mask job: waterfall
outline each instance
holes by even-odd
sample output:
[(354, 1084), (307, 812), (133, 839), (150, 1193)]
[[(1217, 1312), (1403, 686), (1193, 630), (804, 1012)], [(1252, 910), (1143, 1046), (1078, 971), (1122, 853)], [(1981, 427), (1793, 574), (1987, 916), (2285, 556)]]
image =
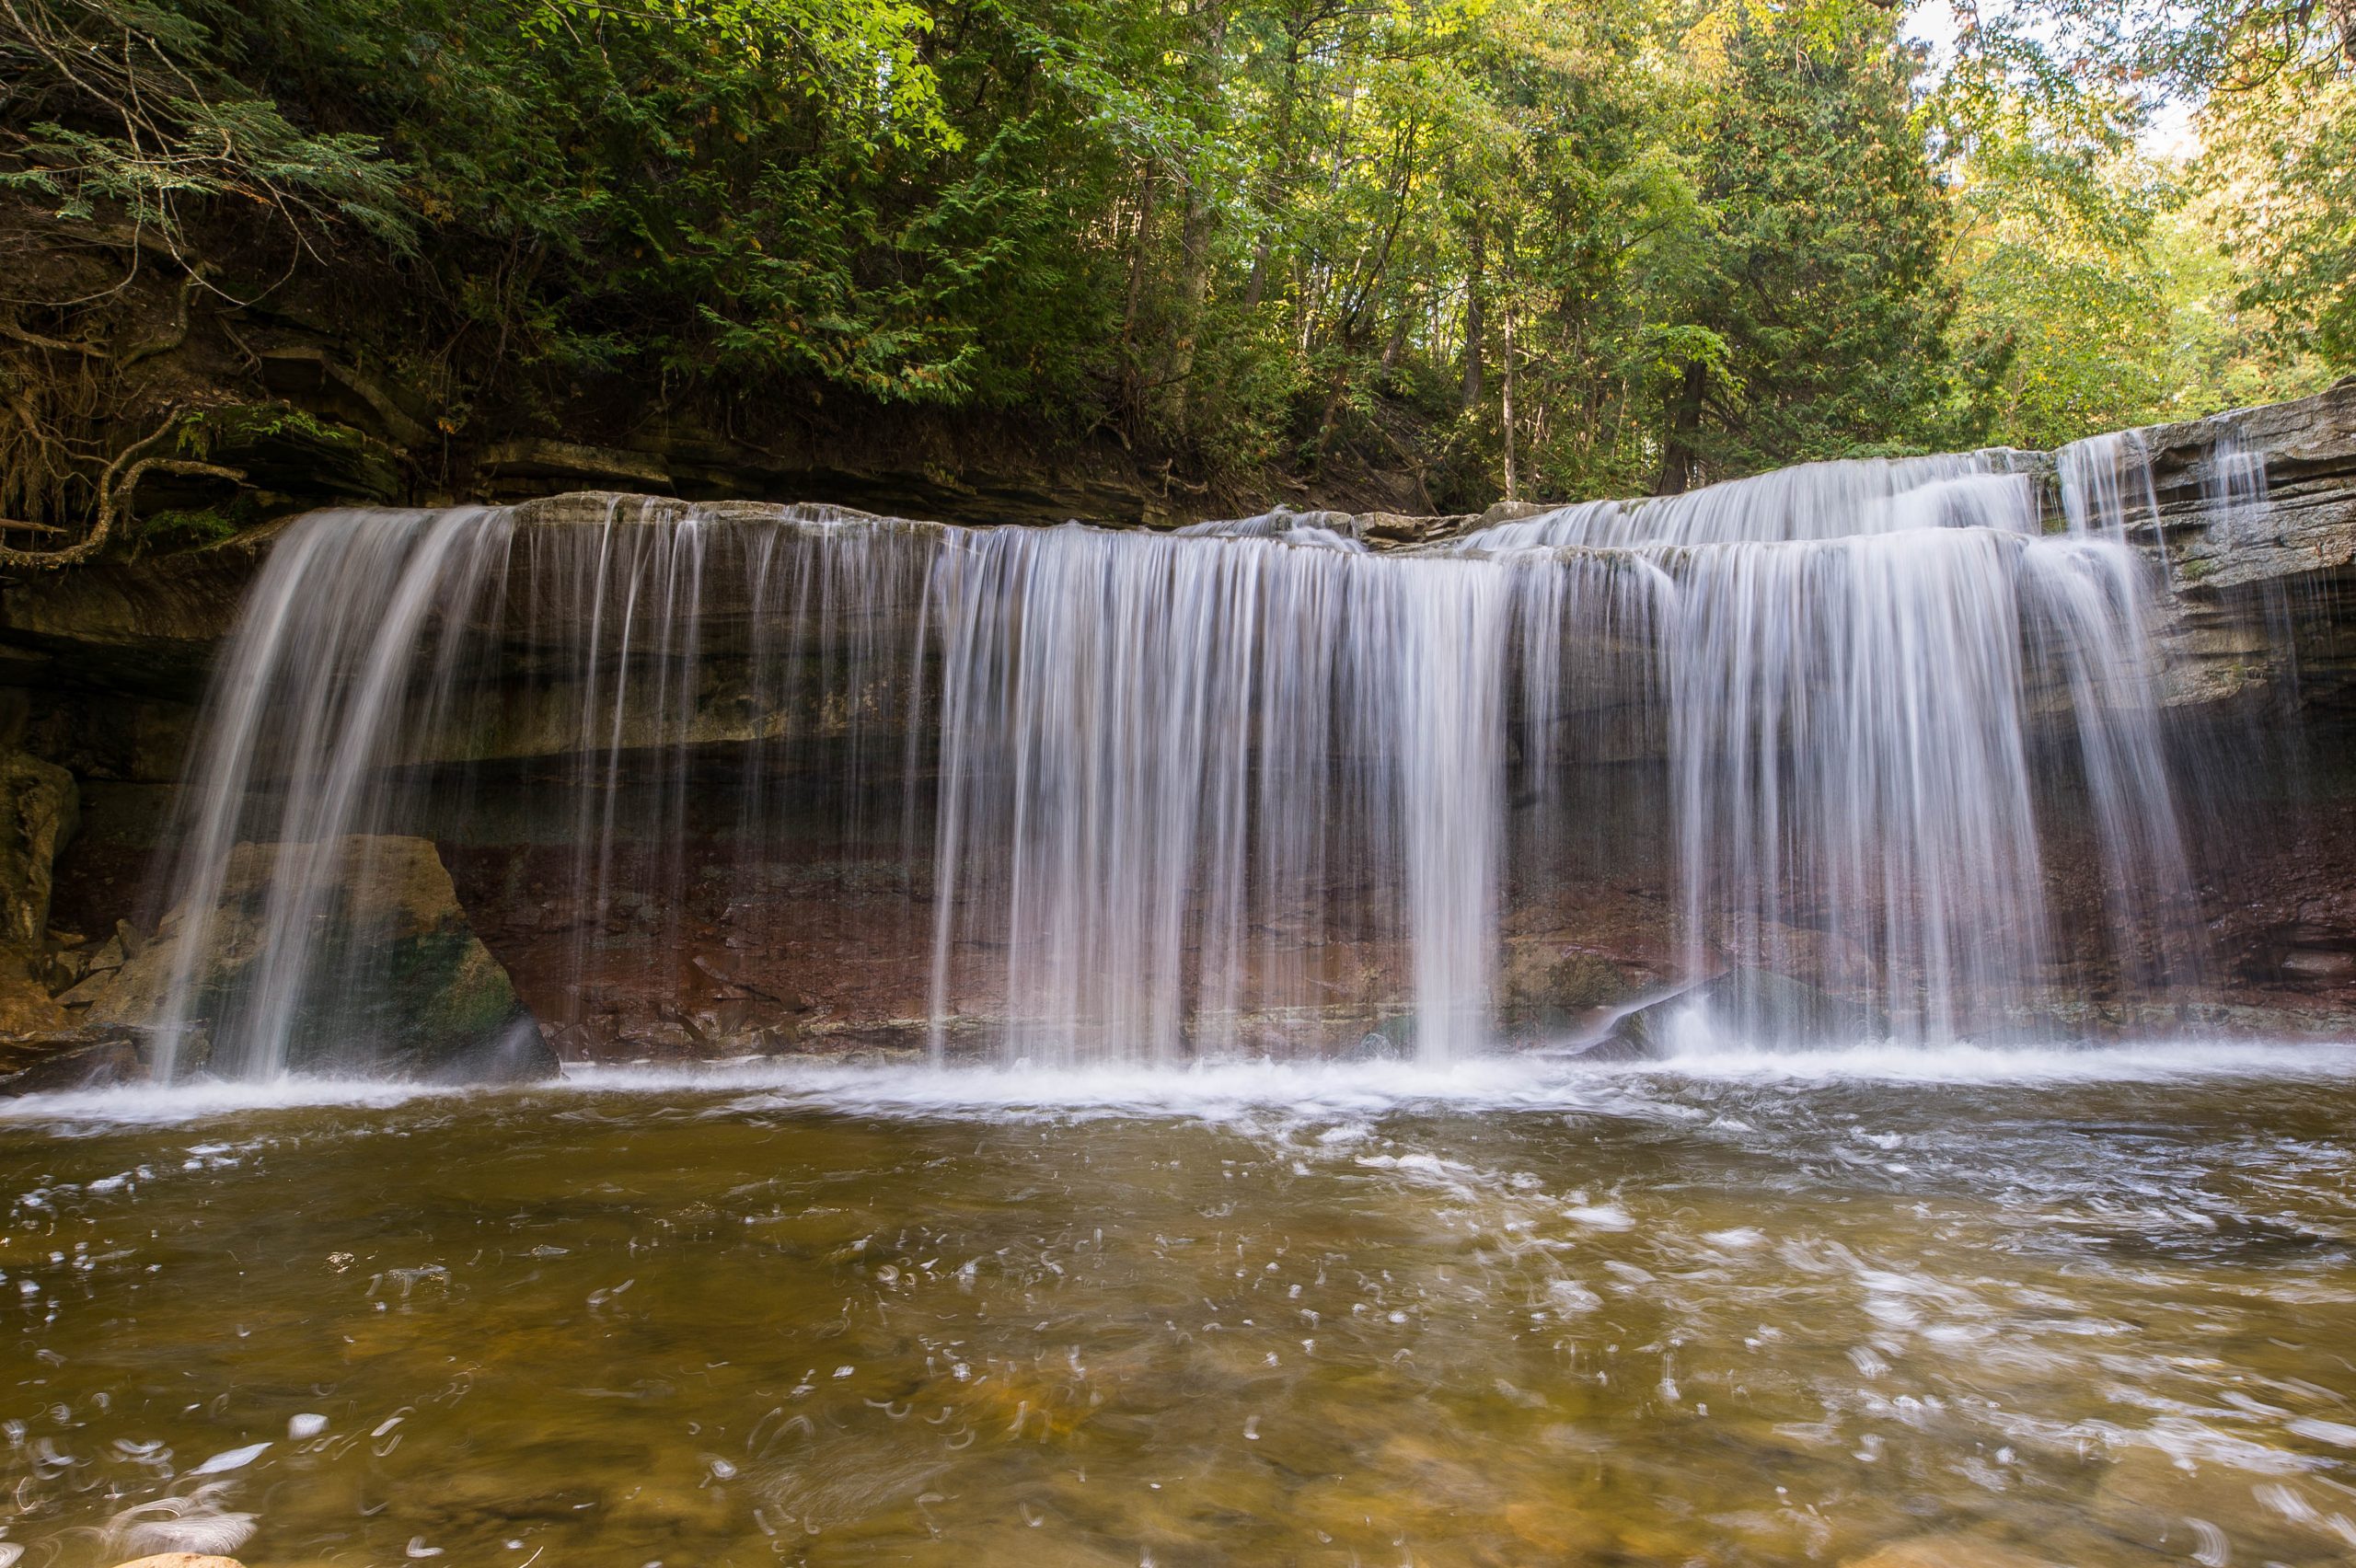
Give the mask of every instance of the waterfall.
[[(1242, 529), (1217, 537), (1150, 537), (1070, 527), (960, 536), (938, 574), (945, 643), (934, 982), (935, 1018), (950, 1013), (952, 946), (959, 934), (1005, 933), (1004, 1013), (1028, 1055), (1043, 1060), (1172, 1060), (1195, 1045), (1235, 1048), (1240, 1019), (1315, 1005), (1302, 957), (1343, 925), (1403, 943), (1412, 952), (1415, 1049), (1434, 1061), (1476, 1046), (1485, 1036), (1497, 918), (1508, 574), (1476, 563), (1379, 558), (1331, 531)], [(1388, 907), (1337, 909), (1329, 888), (1334, 865), (1392, 894)]]
[[(372, 1002), (393, 983), (375, 952), (345, 950), (318, 930), (335, 903), (368, 902), (398, 870), (349, 858), (343, 847), (391, 833), (464, 840), (497, 769), (536, 760), (572, 799), (537, 870), (575, 912), (567, 939), (578, 984), (671, 970), (688, 893), (679, 846), (720, 813), (756, 836), (829, 799), (849, 801), (830, 832), (861, 832), (860, 779), (877, 764), (879, 725), (910, 679), (894, 592), (919, 602), (932, 530), (815, 509), (615, 507), (599, 519), (526, 528), (508, 510), (337, 511), (300, 518), (272, 548), (209, 695), (170, 835), (169, 904), (179, 912), (172, 968), (157, 1021), (159, 1074), (168, 1077), (182, 1045), (202, 1033), (216, 1071), (270, 1077), (294, 1059), (296, 1032), (364, 1032)], [(271, 847), (259, 909), (231, 911), (225, 889), (237, 845)], [(657, 945), (606, 942), (608, 917), (623, 904), (665, 912)], [(223, 946), (253, 942), (260, 955), (223, 986), (204, 972)], [(791, 771), (823, 750), (844, 789), (797, 790)], [(756, 915), (775, 903), (755, 876), (729, 894)], [(716, 780), (699, 770), (714, 747), (729, 754)]]
[[(214, 682), (181, 801), (168, 880), (179, 933), (161, 1038), (207, 1038), (214, 1070), (265, 1076), (300, 1059), (303, 1032), (365, 1032), (356, 1003), (389, 983), (371, 959), (317, 935), (329, 900), (352, 895), (352, 847), (395, 833), (428, 838), (502, 910), (501, 938), (529, 949), (544, 1021), (560, 1041), (589, 1042), (615, 997), (649, 998), (707, 1052), (782, 1043), (831, 1005), (798, 989), (813, 953), (883, 992), (915, 972), (909, 1031), (940, 1057), (976, 1050), (1062, 1066), (1363, 1048), (1444, 1062), (1501, 1043), (1506, 934), (1575, 924), (1583, 892), (1663, 847), (1684, 977), (1732, 968), (1715, 1026), (1756, 1040), (1790, 1032), (1779, 998), (1795, 981), (1870, 1006), (1877, 1033), (1923, 1042), (2048, 1027), (2085, 988), (2163, 997), (2205, 961), (2154, 671), (2154, 577), (2136, 513), (2152, 492), (2138, 444), (2116, 438), (2060, 454), (2056, 531), (2030, 466), (2011, 453), (1813, 465), (1657, 501), (1586, 503), (1382, 555), (1340, 514), (1283, 513), (1163, 535), (1082, 527), (957, 529), (824, 508), (571, 500), (509, 510), (326, 513), (297, 521), (274, 546)], [(269, 845), (273, 870), (251, 929), (261, 956), (225, 988), (202, 974), (237, 846)], [(2055, 929), (2056, 864), (2093, 866), (2105, 915)], [(692, 984), (729, 998), (698, 1020), (672, 997)]]
[[(2038, 488), (2012, 453), (1810, 465), (1651, 502), (1583, 504), (1473, 535), (1457, 548), (1576, 547), (1634, 552), (1661, 568), (1669, 605), (1659, 644), (1666, 685), (1690, 974), (1704, 972), (1712, 946), (1750, 966), (1873, 999), (1894, 1038), (1934, 1040), (2019, 1025), (2048, 982), (2050, 947), (2038, 801), (2053, 759), (2032, 755), (2057, 701), (2073, 721), (2075, 780), (2095, 820), (2117, 957), (2150, 971), (2155, 948), (2190, 979), (2197, 912), (2181, 849), (2144, 617), (2146, 568), (2125, 530), (2131, 490), (2151, 491), (2140, 440), (2108, 438), (2063, 453), (2058, 466), (2065, 533), (2043, 533)], [(1750, 1039), (1783, 1032), (1775, 988), (1738, 986), (1718, 1024)]]

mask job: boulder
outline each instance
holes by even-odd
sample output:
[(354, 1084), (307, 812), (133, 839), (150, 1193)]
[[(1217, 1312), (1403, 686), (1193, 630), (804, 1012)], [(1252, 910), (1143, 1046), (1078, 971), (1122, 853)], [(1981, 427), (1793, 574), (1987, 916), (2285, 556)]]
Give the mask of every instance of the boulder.
[(1411, 1015), (1398, 1015), (1382, 1020), (1368, 1031), (1354, 1046), (1344, 1053), (1343, 1060), (1353, 1062), (1397, 1061), (1413, 1060), (1416, 1054), (1416, 1020)]
[(78, 823), (78, 798), (74, 777), (64, 768), (16, 751), (0, 757), (0, 944), (24, 949), (40, 948), (47, 930), (55, 857), (72, 836)]
[[(185, 906), (167, 914), (156, 938), (124, 954), (120, 969), (95, 974), (59, 999), (95, 1026), (150, 1026), (160, 1020), (176, 969), (189, 943), (202, 944), (190, 967), (193, 1028), (214, 1041), (222, 1068), (355, 1071), (446, 1081), (498, 1081), (553, 1076), (559, 1065), (505, 970), (473, 931), (434, 845), (420, 837), (353, 835), (316, 858), (306, 847), (248, 842), (232, 849), (217, 907), (211, 919), (193, 919)], [(308, 859), (321, 897), (309, 927), (306, 982), (294, 998), (283, 1065), (238, 1059), (260, 1000), (256, 996), (272, 898), (289, 896), (283, 862)], [(184, 1046), (176, 1069), (193, 1066)]]
[(1583, 1060), (1657, 1060), (1672, 1053), (1681, 1020), (1697, 1009), (1706, 1015), (1714, 1030), (1743, 1046), (1804, 1046), (1853, 1043), (1887, 1036), (1888, 1021), (1874, 1009), (1844, 999), (1789, 977), (1761, 969), (1736, 968), (1622, 1014), (1603, 1041), (1581, 1055)]
[(1542, 515), (1560, 509), (1560, 503), (1511, 501), (1500, 501), (1490, 505), (1472, 523), (1474, 528), (1486, 528), (1508, 522), (1519, 521)]
[(0, 1039), (0, 1098), (102, 1088), (144, 1078), (148, 1071), (141, 1037), (133, 1030), (118, 1026), (89, 1026)]
[(1549, 1032), (1567, 1031), (1598, 1009), (1623, 1001), (1637, 988), (1620, 963), (1595, 951), (1554, 940), (1517, 939), (1507, 941), (1501, 967), (1501, 1001), (1508, 1022)]

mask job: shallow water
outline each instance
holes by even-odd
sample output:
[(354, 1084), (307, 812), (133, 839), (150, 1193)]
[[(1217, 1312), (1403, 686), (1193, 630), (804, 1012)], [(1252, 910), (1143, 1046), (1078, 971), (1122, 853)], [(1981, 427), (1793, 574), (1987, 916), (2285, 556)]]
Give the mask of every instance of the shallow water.
[(1025, 1563), (1840, 1563), (1928, 1536), (1955, 1562), (2292, 1563), (2356, 1561), (2356, 1049), (1723, 1055), (1648, 1069), (1584, 1070), (1523, 1058), (1436, 1074), (1383, 1066), (1086, 1075), (750, 1068), (724, 1075), (612, 1074), (471, 1097), (352, 1085), (242, 1085), (18, 1102), (0, 1124), (9, 1545), (68, 1568), (207, 1540), (260, 1564)]

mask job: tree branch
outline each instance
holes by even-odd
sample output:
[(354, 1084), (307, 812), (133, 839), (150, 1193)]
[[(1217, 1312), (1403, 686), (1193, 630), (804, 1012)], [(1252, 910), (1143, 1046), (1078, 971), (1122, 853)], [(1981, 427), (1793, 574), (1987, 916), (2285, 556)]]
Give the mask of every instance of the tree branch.
[(248, 476), (241, 470), (197, 460), (153, 455), (156, 448), (174, 436), (182, 424), (182, 413), (175, 409), (157, 429), (117, 455), (99, 478), (97, 517), (89, 533), (75, 544), (57, 550), (28, 550), (0, 546), (0, 565), (40, 570), (51, 570), (85, 561), (102, 550), (114, 532), (129, 517), (139, 484), (149, 473), (161, 472), (192, 475), (242, 482)]

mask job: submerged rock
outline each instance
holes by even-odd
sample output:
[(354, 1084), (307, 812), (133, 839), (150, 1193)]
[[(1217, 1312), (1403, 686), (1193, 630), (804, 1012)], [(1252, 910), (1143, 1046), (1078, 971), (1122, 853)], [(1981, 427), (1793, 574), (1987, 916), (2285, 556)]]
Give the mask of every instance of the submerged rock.
[[(355, 835), (337, 842), (330, 859), (309, 865), (320, 896), (299, 939), (308, 944), (307, 982), (286, 999), (260, 997), (273, 900), (289, 896), (287, 868), (308, 848), (265, 843), (240, 844), (230, 854), (217, 908), (208, 920), (178, 907), (166, 917), (157, 938), (59, 998), (95, 1025), (153, 1026), (162, 1021), (176, 971), (186, 963), (192, 1000), (191, 1023), (210, 1036), (217, 1067), (354, 1071), (448, 1081), (501, 1081), (552, 1076), (559, 1065), (505, 970), (473, 931), (434, 846), (425, 838)], [(248, 1038), (271, 1008), (291, 1004), (283, 1063), (247, 1061)], [(191, 960), (182, 957), (191, 941), (202, 944)], [(192, 1066), (184, 1048), (177, 1068)]]
[(2217, 1460), (2179, 1459), (2155, 1447), (2130, 1448), (2119, 1456), (2104, 1476), (2093, 1502), (2093, 1517), (2106, 1531), (2160, 1554), (2211, 1562), (2348, 1562), (2347, 1500), (2327, 1483), (2304, 1474), (2302, 1455), (2250, 1444), (2242, 1452), (2250, 1468)]
[(2029, 1555), (2004, 1543), (1981, 1535), (1958, 1532), (1922, 1536), (1880, 1548), (1865, 1557), (1850, 1561), (1842, 1568), (2057, 1568), (2049, 1559)]

